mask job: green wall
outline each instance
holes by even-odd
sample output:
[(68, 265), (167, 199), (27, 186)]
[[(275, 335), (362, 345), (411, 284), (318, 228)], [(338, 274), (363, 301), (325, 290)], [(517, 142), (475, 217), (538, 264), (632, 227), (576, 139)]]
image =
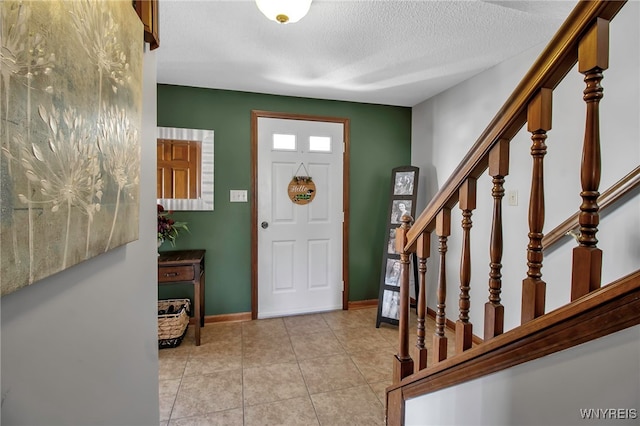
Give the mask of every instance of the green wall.
[[(206, 315), (246, 312), (251, 312), (250, 253), (251, 203), (229, 203), (229, 189), (247, 189), (250, 197), (251, 177), (250, 112), (254, 110), (350, 118), (350, 204), (349, 261), (350, 301), (378, 299), (380, 263), (382, 259), (391, 168), (409, 164), (411, 153), (411, 108), (281, 96), (167, 85), (158, 85), (158, 126), (206, 129), (214, 129), (214, 176), (215, 206), (213, 212), (175, 212), (174, 218), (188, 222), (191, 234), (183, 233), (178, 237), (175, 249), (206, 249)], [(183, 285), (161, 287), (159, 296), (163, 298), (191, 296)], [(173, 249), (166, 241), (160, 251)]]

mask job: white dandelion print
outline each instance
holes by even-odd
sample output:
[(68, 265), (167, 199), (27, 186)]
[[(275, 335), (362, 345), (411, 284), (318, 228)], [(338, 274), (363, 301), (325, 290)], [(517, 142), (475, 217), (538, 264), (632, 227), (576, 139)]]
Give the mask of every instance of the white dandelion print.
[(45, 1), (3, 0), (0, 4), (0, 143), (3, 152), (0, 158), (0, 243), (3, 249), (0, 261), (0, 287), (3, 295), (138, 238), (138, 223), (143, 27), (130, 2), (101, 0)]

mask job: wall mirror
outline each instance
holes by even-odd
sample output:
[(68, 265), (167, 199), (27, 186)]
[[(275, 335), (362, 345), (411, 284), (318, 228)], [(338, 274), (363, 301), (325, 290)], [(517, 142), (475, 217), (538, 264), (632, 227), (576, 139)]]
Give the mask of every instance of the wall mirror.
[(179, 211), (214, 210), (214, 130), (157, 127), (157, 203), (163, 205), (165, 209)]

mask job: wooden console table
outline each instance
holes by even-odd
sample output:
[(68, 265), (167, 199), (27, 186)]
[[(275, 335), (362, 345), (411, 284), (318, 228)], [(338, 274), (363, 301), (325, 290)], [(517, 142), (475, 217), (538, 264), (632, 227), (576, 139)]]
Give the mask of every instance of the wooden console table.
[(180, 250), (176, 251), (169, 251), (161, 253), (158, 257), (158, 285), (179, 283), (190, 284), (194, 285), (194, 298), (193, 302), (194, 308), (195, 336), (196, 347), (200, 345), (200, 329), (204, 326), (205, 292), (205, 262), (204, 260), (205, 250)]

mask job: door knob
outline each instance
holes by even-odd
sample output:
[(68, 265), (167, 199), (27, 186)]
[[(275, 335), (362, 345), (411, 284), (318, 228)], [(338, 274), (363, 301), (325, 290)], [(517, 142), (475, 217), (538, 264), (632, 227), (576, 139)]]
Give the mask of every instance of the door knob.
[(261, 227), (264, 229), (268, 228), (269, 225), (268, 222), (264, 221), (261, 223)]

